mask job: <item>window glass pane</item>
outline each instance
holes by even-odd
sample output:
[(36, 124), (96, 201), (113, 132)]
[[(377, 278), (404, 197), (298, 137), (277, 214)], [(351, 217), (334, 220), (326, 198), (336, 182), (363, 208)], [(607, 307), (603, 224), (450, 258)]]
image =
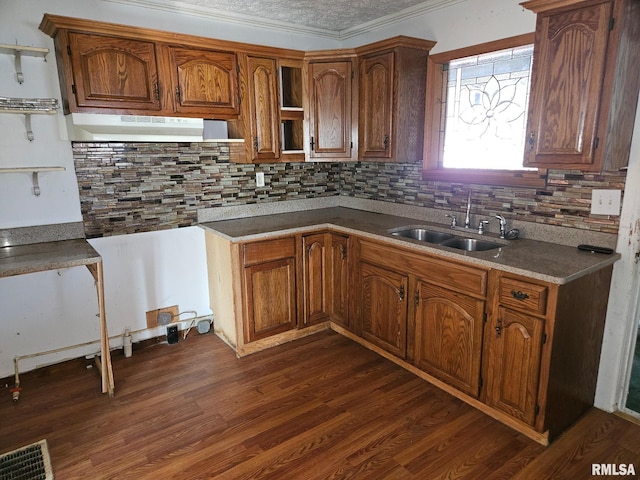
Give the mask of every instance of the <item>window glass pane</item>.
[(533, 44), (454, 60), (447, 64), (443, 73), (447, 80), (446, 120), (443, 162), (444, 168), (461, 168), (523, 170), (522, 164), (525, 140), (526, 116), (528, 107)]

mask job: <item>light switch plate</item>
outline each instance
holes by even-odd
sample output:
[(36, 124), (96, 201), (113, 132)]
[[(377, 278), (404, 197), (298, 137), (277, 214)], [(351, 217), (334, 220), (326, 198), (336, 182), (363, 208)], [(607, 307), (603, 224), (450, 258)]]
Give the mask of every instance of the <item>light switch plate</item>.
[(598, 215), (620, 215), (621, 197), (621, 190), (592, 190), (591, 214)]
[(259, 187), (264, 187), (265, 185), (265, 183), (264, 172), (256, 172), (256, 186)]

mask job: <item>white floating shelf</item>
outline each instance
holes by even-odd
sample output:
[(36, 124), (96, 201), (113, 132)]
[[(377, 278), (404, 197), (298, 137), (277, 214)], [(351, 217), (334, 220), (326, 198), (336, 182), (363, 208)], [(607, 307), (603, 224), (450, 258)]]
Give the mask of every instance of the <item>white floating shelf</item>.
[(39, 196), (41, 192), (40, 191), (39, 183), (38, 174), (42, 172), (65, 171), (65, 167), (59, 166), (51, 166), (47, 167), (0, 167), (0, 174), (5, 173), (32, 173), (33, 193), (35, 196)]
[(24, 76), (22, 70), (21, 59), (23, 55), (29, 56), (40, 57), (44, 58), (46, 62), (46, 56), (49, 52), (49, 49), (45, 48), (25, 46), (5, 44), (0, 44), (0, 53), (13, 54), (15, 58), (15, 66), (18, 83), (22, 84), (24, 81)]

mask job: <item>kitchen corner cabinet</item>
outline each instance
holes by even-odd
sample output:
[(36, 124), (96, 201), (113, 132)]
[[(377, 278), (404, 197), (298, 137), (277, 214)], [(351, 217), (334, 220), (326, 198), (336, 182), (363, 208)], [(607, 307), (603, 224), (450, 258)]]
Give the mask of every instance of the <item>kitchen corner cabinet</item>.
[(348, 237), (328, 232), (323, 232), (302, 236), (302, 279), (303, 284), (302, 299), (303, 305), (302, 326), (304, 327), (332, 320), (348, 328), (349, 277), (348, 254)]
[(355, 109), (353, 90), (354, 69), (352, 59), (335, 59), (309, 60), (307, 65), (308, 77), (308, 130), (309, 142), (307, 146), (308, 158), (315, 161), (355, 161), (357, 157), (357, 150), (354, 146), (354, 140), (357, 140), (357, 113)]
[(366, 160), (375, 160), (393, 162), (408, 162), (421, 161), (423, 153), (426, 69), (428, 55), (435, 42), (399, 37), (390, 39), (358, 49), (359, 57), (359, 158)]
[(543, 434), (550, 440), (556, 437), (590, 408), (594, 399), (612, 267), (608, 267), (561, 285), (547, 283), (503, 272), (492, 271), (490, 279), (490, 312), (485, 331), (484, 376), (486, 380), (486, 404)]
[(627, 165), (640, 85), (640, 4), (634, 0), (566, 0), (562, 2), (546, 0), (532, 0), (521, 4), (537, 14), (536, 33), (527, 129), (528, 145), (525, 149), (524, 164), (529, 167), (589, 170), (617, 170)]

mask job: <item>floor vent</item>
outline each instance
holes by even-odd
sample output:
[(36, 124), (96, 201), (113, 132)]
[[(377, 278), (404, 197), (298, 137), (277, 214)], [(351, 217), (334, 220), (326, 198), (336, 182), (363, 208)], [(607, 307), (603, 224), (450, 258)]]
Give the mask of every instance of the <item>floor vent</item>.
[(0, 480), (54, 480), (46, 440), (40, 441), (4, 454), (0, 456)]

